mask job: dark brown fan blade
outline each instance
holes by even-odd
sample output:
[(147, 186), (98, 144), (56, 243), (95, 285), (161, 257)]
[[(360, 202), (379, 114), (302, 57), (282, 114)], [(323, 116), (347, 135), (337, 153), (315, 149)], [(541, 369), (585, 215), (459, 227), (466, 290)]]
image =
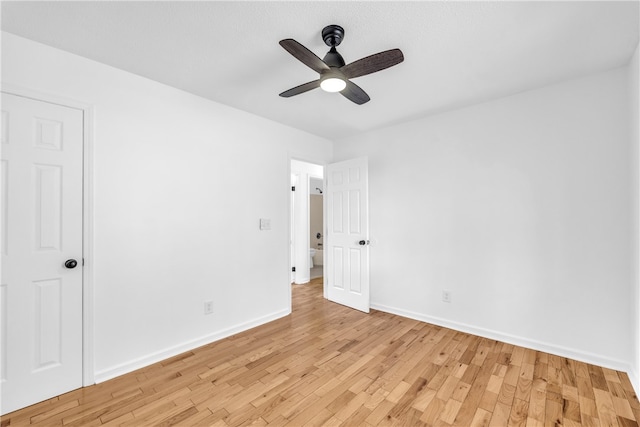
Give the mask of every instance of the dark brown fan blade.
[(358, 86), (352, 82), (346, 79), (346, 87), (340, 93), (345, 97), (355, 103), (361, 105), (369, 101), (370, 97), (366, 93), (365, 91)]
[(355, 61), (340, 68), (340, 69), (347, 78), (354, 78), (377, 72), (398, 64), (404, 60), (403, 54), (400, 49), (392, 49), (371, 55)]
[(278, 96), (285, 97), (289, 97), (303, 93), (316, 88), (320, 86), (320, 80), (318, 80), (309, 82), (298, 86), (283, 92)]
[(278, 42), (281, 46), (297, 59), (318, 73), (329, 70), (329, 68), (318, 56), (296, 41), (292, 39), (285, 39)]

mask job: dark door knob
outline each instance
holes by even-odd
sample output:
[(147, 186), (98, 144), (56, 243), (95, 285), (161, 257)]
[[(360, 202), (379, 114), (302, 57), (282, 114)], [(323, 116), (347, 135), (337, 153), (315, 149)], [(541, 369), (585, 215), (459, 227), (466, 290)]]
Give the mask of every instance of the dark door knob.
[(78, 263), (77, 262), (75, 259), (70, 259), (66, 261), (65, 262), (65, 267), (69, 269), (72, 269), (76, 267)]
[(358, 243), (359, 245), (364, 246), (370, 243), (369, 242), (368, 240), (360, 240)]

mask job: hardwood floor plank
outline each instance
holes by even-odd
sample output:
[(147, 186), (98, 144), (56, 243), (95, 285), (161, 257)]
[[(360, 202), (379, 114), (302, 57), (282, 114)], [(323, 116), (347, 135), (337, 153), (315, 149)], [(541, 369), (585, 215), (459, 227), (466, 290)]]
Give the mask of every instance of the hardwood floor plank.
[(589, 365), (588, 368), (590, 375), (591, 380), (594, 388), (606, 391), (609, 391), (605, 377), (602, 368), (593, 365)]
[(469, 427), (488, 427), (492, 416), (491, 412), (478, 408), (475, 413), (471, 423)]
[(493, 412), (494, 408), (498, 401), (498, 395), (492, 392), (485, 390), (478, 404), (478, 408), (483, 409), (489, 412)]
[(461, 408), (462, 403), (457, 401), (453, 399), (449, 399), (446, 403), (440, 415), (440, 420), (441, 420), (450, 425), (453, 424)]
[(602, 427), (618, 427), (617, 417), (615, 412), (612, 399), (610, 393), (604, 391), (596, 388), (594, 391), (596, 405)]
[(546, 387), (542, 386), (533, 386), (530, 396), (528, 416), (527, 425), (531, 424), (533, 419), (540, 422), (540, 423), (544, 423), (545, 418), (546, 396)]
[[(344, 405), (336, 412), (335, 411), (335, 416), (340, 419), (346, 421), (352, 418), (360, 420), (364, 421), (371, 411), (364, 407), (364, 403), (368, 400), (368, 394), (364, 393), (359, 393), (352, 399)], [(353, 417), (356, 413), (360, 413), (357, 417)]]
[(619, 416), (618, 417), (618, 422), (620, 427), (638, 427), (638, 423), (636, 421)]
[(505, 427), (508, 423), (509, 417), (511, 410), (511, 405), (508, 405), (498, 402), (495, 407), (490, 420), (489, 426), (494, 427)]
[(528, 410), (528, 401), (518, 399), (514, 399), (514, 403), (511, 410), (509, 417), (508, 424), (509, 427), (518, 427), (526, 425)]
[(370, 414), (366, 417), (365, 422), (372, 426), (376, 426), (380, 424), (394, 406), (395, 404), (385, 399), (372, 410)]
[(629, 402), (625, 399), (613, 396), (612, 399), (614, 410), (617, 416), (621, 416), (631, 420), (635, 420), (635, 417)]
[(439, 418), (441, 414), (445, 407), (446, 403), (436, 397), (430, 402), (430, 403), (425, 410), (419, 419), (427, 424), (434, 425)]

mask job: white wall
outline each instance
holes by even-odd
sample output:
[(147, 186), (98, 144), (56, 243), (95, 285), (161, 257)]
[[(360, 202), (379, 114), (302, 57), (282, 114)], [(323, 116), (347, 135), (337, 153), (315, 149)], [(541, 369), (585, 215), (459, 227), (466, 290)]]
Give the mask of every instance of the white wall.
[[(289, 162), (290, 152), (322, 164), (331, 158), (331, 142), (107, 66), (8, 34), (2, 33), (2, 82), (91, 104), (95, 114), (93, 147), (94, 213), (94, 339), (96, 380), (100, 381), (248, 327), (285, 315), (290, 311), (289, 262)], [(272, 231), (259, 231), (259, 218), (271, 218)], [(203, 315), (203, 302), (214, 299), (214, 315)]]
[(630, 156), (632, 173), (632, 192), (631, 196), (632, 204), (633, 252), (632, 251), (633, 276), (631, 301), (633, 317), (633, 335), (634, 350), (632, 362), (631, 379), (637, 391), (640, 391), (640, 107), (640, 44), (636, 49), (628, 68), (628, 72), (630, 100), (630, 118), (631, 132), (630, 130), (632, 155)]
[[(363, 156), (369, 156), (371, 267), (371, 307), (628, 371), (632, 347), (630, 210), (631, 173), (626, 68), (615, 70), (337, 141), (334, 146), (334, 161)], [(442, 289), (452, 292), (452, 303), (441, 302)]]

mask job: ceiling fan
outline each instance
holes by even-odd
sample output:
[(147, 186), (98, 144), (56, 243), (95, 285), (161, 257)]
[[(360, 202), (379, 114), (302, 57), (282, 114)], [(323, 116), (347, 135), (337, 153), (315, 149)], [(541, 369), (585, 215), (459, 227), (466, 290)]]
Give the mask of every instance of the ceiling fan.
[(364, 90), (349, 80), (389, 68), (403, 61), (404, 57), (400, 49), (392, 49), (374, 54), (345, 65), (345, 61), (335, 48), (341, 43), (344, 37), (344, 29), (337, 25), (329, 25), (322, 30), (322, 37), (326, 45), (331, 46), (329, 51), (322, 60), (308, 49), (293, 39), (280, 40), (279, 44), (292, 55), (310, 68), (319, 73), (319, 79), (301, 85), (280, 93), (280, 97), (289, 97), (300, 94), (319, 87), (328, 92), (339, 92), (346, 98), (359, 105), (369, 102), (370, 98)]

